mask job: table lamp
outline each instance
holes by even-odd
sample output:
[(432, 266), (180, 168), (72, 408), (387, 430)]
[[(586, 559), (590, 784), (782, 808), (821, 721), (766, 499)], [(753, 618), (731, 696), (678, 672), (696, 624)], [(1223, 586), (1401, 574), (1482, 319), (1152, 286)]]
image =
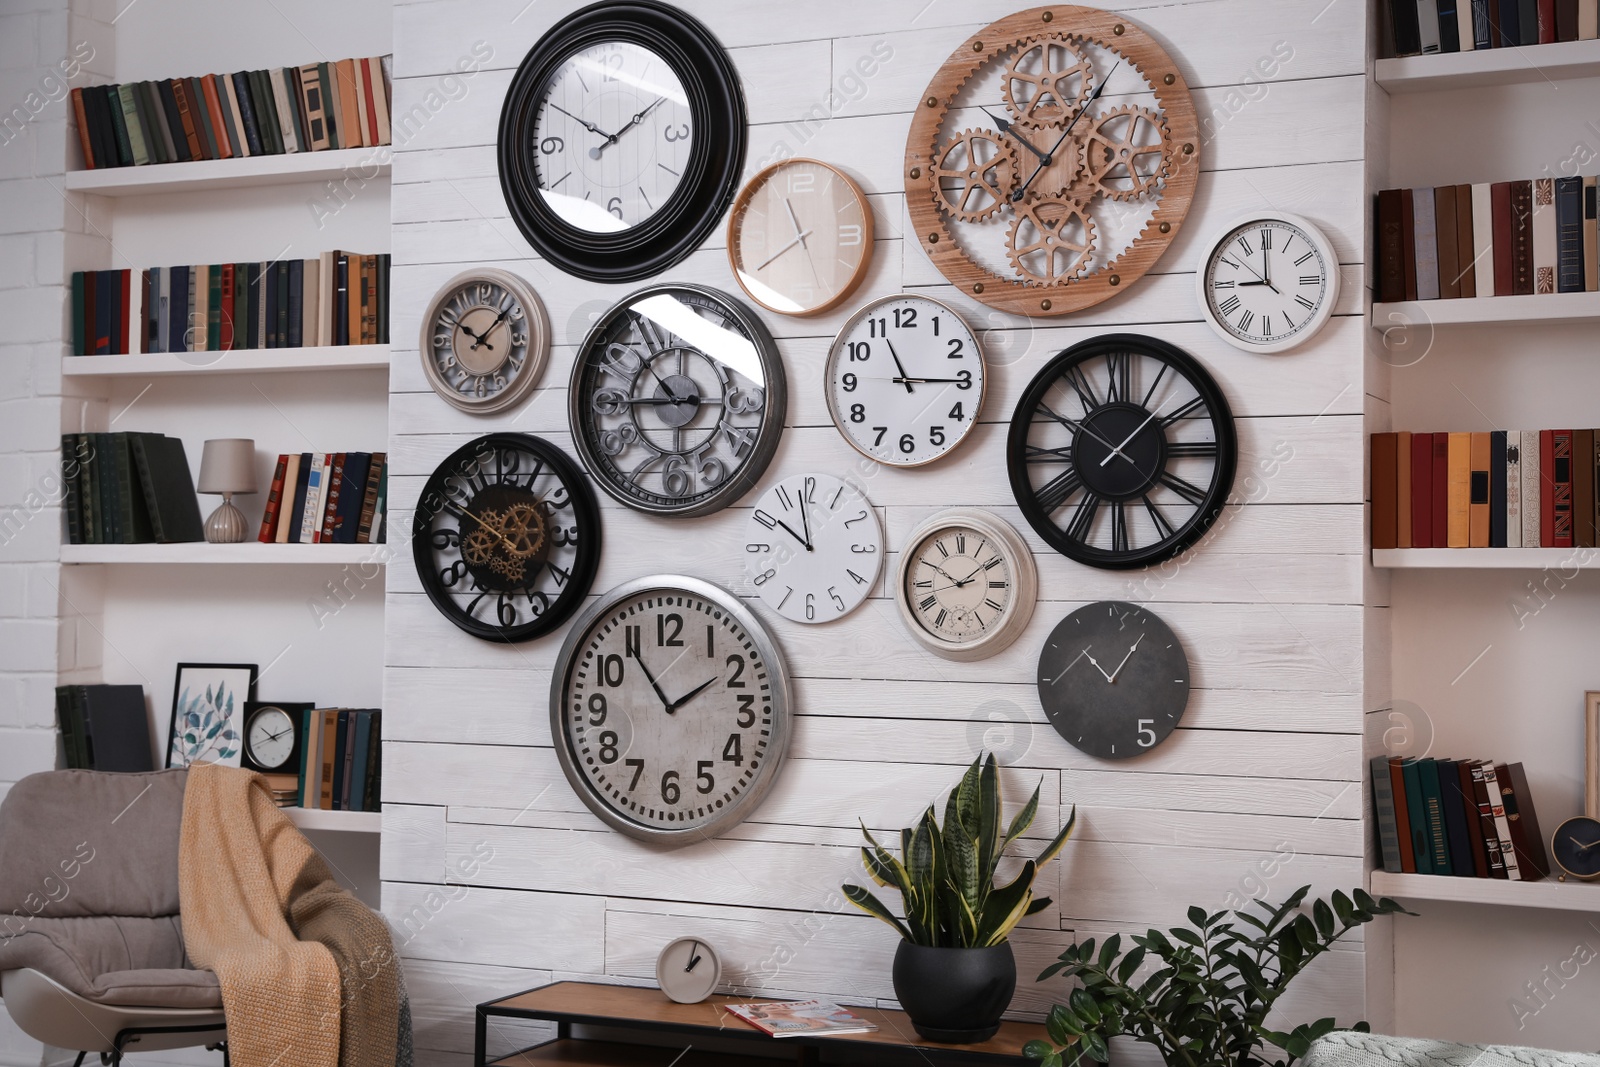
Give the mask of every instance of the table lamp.
[(224, 500), (207, 519), (205, 525), (206, 541), (213, 543), (237, 543), (245, 541), (247, 529), (244, 515), (230, 502), (233, 494), (256, 494), (255, 447), (252, 439), (213, 439), (204, 442), (197, 491), (202, 494), (221, 494)]

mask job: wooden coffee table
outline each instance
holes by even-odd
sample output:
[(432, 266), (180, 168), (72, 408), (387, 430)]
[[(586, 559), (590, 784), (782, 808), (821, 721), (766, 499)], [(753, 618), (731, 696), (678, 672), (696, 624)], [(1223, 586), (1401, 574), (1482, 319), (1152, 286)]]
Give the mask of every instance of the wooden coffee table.
[[(767, 998), (716, 996), (697, 1004), (676, 1004), (655, 988), (561, 981), (477, 1006), (474, 1063), (481, 1067), (732, 1067), (769, 1061), (816, 1065), (972, 1065), (1011, 1067), (1032, 1063), (1020, 1054), (1026, 1041), (1048, 1038), (1042, 1024), (1006, 1021), (992, 1039), (973, 1045), (949, 1045), (926, 1041), (917, 1035), (904, 1012), (849, 1006), (879, 1028), (867, 1034), (771, 1038), (724, 1010), (726, 1005), (757, 1002)], [(495, 1017), (556, 1022), (557, 1038), (490, 1063), (485, 1057), (488, 1020)]]

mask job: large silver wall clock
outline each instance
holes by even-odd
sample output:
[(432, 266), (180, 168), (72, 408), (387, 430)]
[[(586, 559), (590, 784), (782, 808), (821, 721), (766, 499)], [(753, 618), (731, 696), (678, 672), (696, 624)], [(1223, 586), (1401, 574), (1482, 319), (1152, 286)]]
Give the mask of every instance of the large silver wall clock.
[(724, 507), (752, 488), (770, 461), (783, 428), (787, 399), (786, 378), (776, 345), (760, 320), (742, 303), (715, 290), (691, 285), (658, 285), (637, 292), (602, 315), (584, 341), (574, 362), (569, 388), (569, 412), (573, 437), (582, 459), (603, 490), (627, 506), (658, 515), (700, 516)]
[(549, 701), (552, 736), (562, 769), (575, 792), (594, 813), (613, 828), (639, 839), (683, 845), (710, 837), (746, 818), (758, 805), (778, 774), (790, 733), (790, 689), (785, 662), (768, 632), (734, 595), (713, 584), (689, 577), (662, 575), (629, 581), (604, 595), (575, 621), (558, 655)]

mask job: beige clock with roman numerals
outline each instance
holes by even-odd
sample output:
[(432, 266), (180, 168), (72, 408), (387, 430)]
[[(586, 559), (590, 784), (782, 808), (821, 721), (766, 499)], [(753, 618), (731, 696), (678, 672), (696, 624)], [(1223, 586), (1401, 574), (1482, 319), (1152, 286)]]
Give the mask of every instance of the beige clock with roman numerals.
[(1025, 540), (1008, 524), (987, 512), (971, 508), (957, 508), (938, 513), (916, 527), (900, 556), (894, 595), (907, 629), (918, 642), (941, 656), (956, 660), (974, 660), (994, 655), (1015, 641), (1031, 618), (1037, 594), (1037, 571)]
[(549, 349), (549, 325), (543, 304), (524, 280), (504, 270), (479, 267), (456, 276), (437, 292), (423, 316), (419, 346), (423, 370), (431, 387), (449, 404), (466, 411), (487, 415), (518, 405), (535, 387), (545, 370)]

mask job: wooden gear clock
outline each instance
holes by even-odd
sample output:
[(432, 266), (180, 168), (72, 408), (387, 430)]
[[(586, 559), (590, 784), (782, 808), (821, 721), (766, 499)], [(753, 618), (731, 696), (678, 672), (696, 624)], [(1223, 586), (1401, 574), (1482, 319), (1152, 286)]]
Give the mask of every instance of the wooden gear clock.
[[(1157, 42), (1138, 25), (1110, 11), (1062, 5), (1024, 10), (991, 24), (959, 45), (918, 100), (907, 141), (904, 175), (908, 206), (918, 242), (944, 276), (964, 293), (999, 310), (1033, 316), (1059, 316), (1091, 307), (1121, 292), (1147, 273), (1171, 244), (1190, 206), (1199, 176), (1200, 146), (1195, 107), (1182, 74)], [(1108, 90), (1116, 105), (1100, 102)]]

